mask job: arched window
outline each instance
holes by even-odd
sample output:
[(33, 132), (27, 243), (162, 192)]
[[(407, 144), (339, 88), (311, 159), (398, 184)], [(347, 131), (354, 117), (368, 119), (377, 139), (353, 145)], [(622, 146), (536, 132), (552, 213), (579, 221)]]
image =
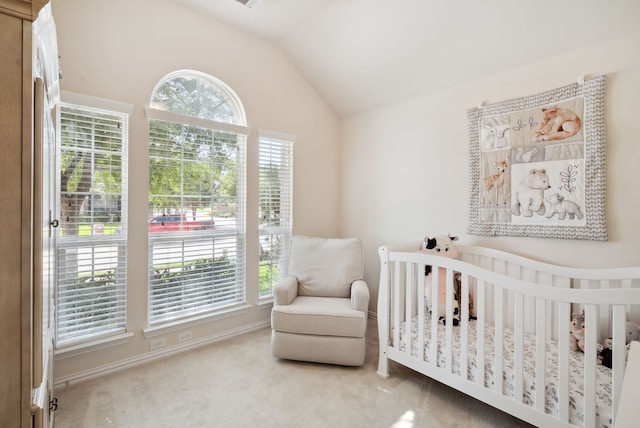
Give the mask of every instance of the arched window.
[(215, 78), (196, 71), (182, 70), (170, 74), (161, 80), (154, 90), (149, 104), (152, 109), (164, 111), (197, 118), (238, 125), (246, 125), (246, 119), (243, 107), (237, 96), (226, 84)]
[(149, 221), (148, 225), (149, 247), (149, 323), (153, 325), (177, 319), (215, 311), (245, 302), (245, 294), (246, 136), (248, 132), (244, 110), (238, 97), (227, 85), (215, 78), (199, 72), (183, 70), (169, 74), (158, 83), (153, 91), (147, 111), (149, 122)]

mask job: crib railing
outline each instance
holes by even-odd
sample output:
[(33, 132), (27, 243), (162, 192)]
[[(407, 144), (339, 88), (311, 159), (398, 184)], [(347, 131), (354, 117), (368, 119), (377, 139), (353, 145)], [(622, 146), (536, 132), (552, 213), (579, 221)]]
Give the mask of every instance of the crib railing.
[[(536, 425), (553, 426), (570, 426), (570, 405), (569, 324), (572, 312), (585, 309), (583, 427), (596, 426), (596, 373), (598, 345), (607, 337), (613, 337), (614, 359), (611, 380), (612, 402), (611, 417), (615, 415), (620, 396), (625, 365), (625, 323), (640, 314), (640, 268), (605, 269), (573, 269), (543, 263), (491, 249), (462, 245), (457, 246), (459, 259), (449, 259), (417, 252), (420, 242), (380, 247), (381, 274), (378, 298), (378, 319), (380, 343), (379, 375), (388, 376), (388, 359), (392, 359)], [(430, 313), (425, 306), (424, 265), (431, 265), (436, 285), (443, 268), (447, 284), (446, 315), (444, 342), (444, 364), (438, 364), (438, 346), (429, 346), (429, 355), (424, 355), (425, 335), (431, 344), (438, 343), (438, 322), (431, 322), (430, 331), (424, 332), (424, 320)], [(558, 352), (557, 382), (558, 412), (551, 415), (545, 411), (546, 359), (546, 343), (551, 340), (556, 341)], [(535, 397), (532, 405), (524, 403), (524, 333), (535, 334)], [(475, 358), (478, 372), (473, 383), (467, 376), (469, 365), (469, 298), (474, 301), (477, 313), (477, 336)], [(460, 326), (452, 326), (454, 273), (460, 273), (462, 278)], [(513, 397), (505, 395), (502, 373), (504, 369), (502, 355), (506, 352), (513, 352)], [(494, 355), (494, 386), (488, 389), (485, 385), (485, 366), (487, 355)], [(453, 371), (453, 351), (454, 329), (459, 329), (460, 339), (459, 370)], [(503, 340), (506, 328), (513, 332), (514, 349), (506, 349)], [(437, 289), (433, 287), (431, 313), (438, 313)], [(493, 328), (495, 340), (491, 345), (484, 340), (487, 328)], [(410, 330), (412, 319), (417, 319), (418, 334), (413, 338)], [(401, 343), (401, 325), (406, 329)], [(419, 351), (412, 356), (414, 344)]]

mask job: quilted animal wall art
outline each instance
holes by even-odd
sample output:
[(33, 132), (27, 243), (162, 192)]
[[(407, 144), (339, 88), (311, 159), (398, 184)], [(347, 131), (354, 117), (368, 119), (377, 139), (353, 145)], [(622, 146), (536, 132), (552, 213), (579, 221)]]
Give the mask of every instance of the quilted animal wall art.
[(482, 105), (467, 111), (470, 172), (469, 217), (468, 233), (491, 236), (500, 235), (607, 240), (604, 206), (605, 182), (604, 97), (605, 77), (599, 76), (591, 79), (581, 79), (576, 83), (535, 95), (488, 105)]

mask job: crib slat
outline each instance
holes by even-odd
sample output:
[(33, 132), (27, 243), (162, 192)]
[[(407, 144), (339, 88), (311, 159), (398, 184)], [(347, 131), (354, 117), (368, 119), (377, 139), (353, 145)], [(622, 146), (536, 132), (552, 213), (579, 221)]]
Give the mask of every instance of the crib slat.
[[(559, 360), (558, 365), (558, 400), (559, 410), (558, 417), (560, 421), (567, 422), (569, 418), (569, 334), (567, 331), (567, 324), (558, 323), (558, 356)], [(560, 320), (571, 320), (571, 304), (566, 302), (561, 302), (558, 309)]]
[(413, 342), (412, 333), (413, 311), (413, 306), (412, 302), (413, 296), (413, 291), (414, 265), (411, 263), (406, 263), (405, 270), (405, 286), (404, 290), (405, 296), (405, 335), (404, 334), (405, 342), (405, 349), (408, 355), (411, 355)]
[(514, 399), (520, 404), (523, 400), (523, 367), (524, 331), (523, 326), (524, 304), (524, 297), (521, 293), (517, 293), (514, 297), (514, 307), (515, 311), (514, 328), (514, 349), (515, 353), (514, 358)]
[(591, 304), (585, 304), (585, 311), (584, 368), (584, 427), (595, 427), (596, 423), (595, 404), (596, 406), (596, 377), (597, 337), (597, 305)]
[(614, 417), (614, 427), (616, 422), (615, 419), (620, 398), (625, 368), (625, 354), (624, 350), (626, 339), (626, 309), (625, 305), (613, 305), (612, 320), (612, 336), (614, 345), (613, 356), (612, 379), (612, 414)]
[(495, 310), (494, 314), (495, 322), (495, 364), (494, 377), (495, 391), (499, 394), (503, 395), (503, 375), (504, 331), (504, 291), (502, 287), (494, 286), (495, 302), (494, 306)]
[(484, 387), (485, 383), (485, 314), (486, 310), (485, 299), (485, 283), (483, 279), (478, 279), (477, 308), (477, 313), (478, 317), (477, 322), (477, 370), (478, 370), (476, 382)]
[(425, 275), (423, 274), (425, 270), (425, 265), (418, 264), (418, 270), (417, 274), (418, 278), (418, 288), (417, 292), (418, 298), (418, 310), (417, 308), (418, 315), (418, 352), (417, 356), (421, 361), (425, 361), (424, 348), (424, 334), (425, 306)]
[(453, 334), (453, 320), (451, 316), (453, 312), (453, 291), (454, 287), (453, 282), (453, 271), (450, 269), (446, 269), (446, 313), (447, 317), (446, 330), (446, 342), (444, 351), (445, 355), (445, 367), (448, 372), (452, 372), (453, 368), (453, 356), (453, 342), (452, 338)]
[[(606, 305), (598, 305), (597, 309), (598, 329), (596, 330), (597, 338), (604, 338), (609, 337), (611, 330), (609, 325), (611, 313), (611, 305)], [(612, 284), (610, 280), (600, 280), (599, 285), (595, 285), (597, 289), (608, 289), (612, 288)]]
[(437, 358), (438, 344), (438, 303), (437, 286), (439, 279), (439, 273), (437, 267), (432, 267), (432, 276), (431, 280), (432, 284), (431, 289), (431, 303), (432, 307), (431, 312), (431, 326), (430, 349), (430, 362), (435, 365), (439, 364)]
[[(590, 289), (590, 280), (580, 279), (580, 280), (576, 282), (580, 285), (576, 288), (583, 289)], [(585, 304), (574, 304), (573, 310), (572, 312), (578, 313), (585, 308)]]
[(393, 330), (394, 334), (393, 341), (393, 346), (399, 349), (400, 347), (400, 300), (400, 289), (399, 284), (401, 284), (400, 279), (401, 267), (401, 263), (397, 260), (394, 264), (394, 273), (393, 296)]
[(535, 389), (535, 408), (543, 413), (545, 410), (545, 378), (546, 366), (545, 362), (546, 340), (546, 303), (544, 299), (540, 298), (536, 298), (536, 356), (535, 379), (536, 388)]
[(381, 265), (380, 282), (378, 294), (378, 315), (377, 319), (378, 323), (379, 352), (378, 369), (379, 376), (387, 377), (389, 373), (388, 369), (387, 348), (389, 341), (389, 315), (391, 310), (389, 297), (390, 275), (388, 255), (388, 250), (380, 248), (379, 252), (381, 260)]
[(461, 277), (462, 287), (461, 286), (462, 300), (462, 307), (461, 340), (460, 372), (464, 379), (468, 379), (468, 344), (469, 312), (469, 278), (467, 273), (463, 273)]
[[(625, 288), (627, 289), (632, 287), (632, 283), (631, 279), (625, 279), (621, 281), (621, 288)], [(625, 312), (627, 313), (631, 313), (632, 305), (628, 304), (625, 307)]]

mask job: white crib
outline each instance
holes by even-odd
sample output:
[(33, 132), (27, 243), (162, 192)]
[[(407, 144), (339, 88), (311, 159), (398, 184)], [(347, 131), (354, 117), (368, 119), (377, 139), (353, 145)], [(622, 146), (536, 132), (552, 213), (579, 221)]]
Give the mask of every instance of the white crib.
[[(537, 426), (552, 427), (556, 426), (613, 427), (624, 374), (626, 351), (626, 321), (640, 322), (640, 267), (605, 269), (576, 269), (547, 264), (493, 249), (457, 244), (458, 259), (444, 258), (418, 252), (421, 241), (380, 247), (381, 270), (377, 314), (380, 342), (378, 374), (385, 377), (389, 375), (389, 359), (397, 362)], [(445, 268), (448, 290), (453, 290), (454, 272), (460, 273), (462, 278), (461, 323), (455, 327), (450, 314), (445, 322), (432, 321), (425, 303), (425, 265), (431, 265), (436, 285), (439, 268)], [(569, 350), (569, 325), (572, 312), (585, 311), (585, 352)], [(608, 337), (613, 337), (613, 369), (597, 364), (598, 346)], [(451, 314), (454, 303), (453, 292), (447, 291), (446, 313)], [(477, 314), (477, 320), (469, 320), (469, 301), (471, 295)], [(434, 287), (432, 313), (438, 313), (438, 301)]]

